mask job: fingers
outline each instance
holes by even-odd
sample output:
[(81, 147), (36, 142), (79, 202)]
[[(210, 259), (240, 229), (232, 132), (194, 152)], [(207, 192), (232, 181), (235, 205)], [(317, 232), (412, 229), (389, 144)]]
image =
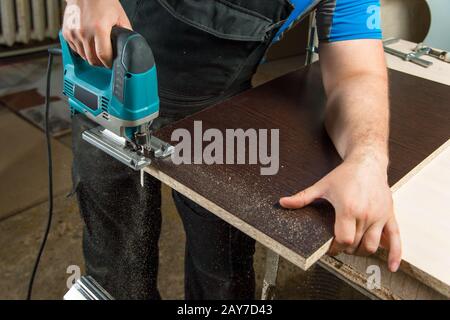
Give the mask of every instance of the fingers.
[(307, 206), (315, 200), (322, 197), (323, 191), (320, 184), (317, 183), (312, 186), (292, 196), (284, 197), (279, 200), (280, 205), (285, 208), (292, 209), (301, 208)]
[(70, 48), (73, 52), (77, 52), (77, 49), (75, 45), (71, 42), (66, 40)]
[(356, 254), (360, 256), (367, 256), (375, 253), (378, 249), (380, 242), (381, 235), (383, 230), (383, 224), (375, 223), (367, 229), (357, 249)]
[(130, 22), (125, 12), (123, 10), (122, 12), (119, 16), (117, 24), (119, 26), (127, 29), (132, 30), (132, 27)]
[(383, 231), (387, 240), (389, 248), (388, 263), (389, 270), (392, 272), (396, 272), (400, 266), (401, 260), (402, 251), (401, 244), (401, 239), (398, 226), (396, 221), (393, 216), (386, 224)]
[(345, 251), (346, 254), (354, 254), (358, 248), (359, 245), (364, 235), (365, 229), (366, 229), (366, 225), (364, 221), (356, 221), (356, 230), (355, 237), (353, 242)]
[(83, 40), (83, 47), (85, 54), (86, 60), (92, 65), (100, 66), (103, 64), (102, 63), (97, 56), (95, 43), (93, 38), (87, 38)]
[(86, 59), (85, 51), (84, 50), (82, 41), (80, 41), (78, 36), (76, 30), (64, 30), (63, 33), (64, 38), (67, 42), (71, 49), (71, 50), (75, 52), (84, 59)]
[(112, 61), (111, 29), (116, 25), (128, 29), (132, 29), (131, 24), (124, 10), (119, 1), (77, 1), (72, 5), (68, 5), (65, 10), (63, 24), (63, 35), (72, 50), (78, 53), (82, 58), (86, 60), (92, 65), (103, 65), (107, 67), (111, 67)]
[(113, 54), (111, 40), (110, 41), (111, 33), (111, 29), (101, 29), (97, 31), (94, 38), (95, 46), (95, 52), (96, 56), (103, 65), (107, 67), (112, 67), (112, 62)]
[(63, 32), (64, 37), (71, 49), (75, 52), (90, 64), (92, 65), (110, 67), (112, 59), (112, 47), (110, 37), (111, 30), (105, 28), (104, 30), (96, 29), (92, 35), (81, 29), (68, 30)]
[(330, 255), (336, 255), (345, 250), (349, 248), (353, 243), (355, 238), (356, 230), (356, 220), (350, 215), (336, 213), (336, 219), (334, 229), (335, 237), (329, 252)]
[[(111, 41), (111, 32), (112, 28), (100, 27), (96, 29), (94, 38), (95, 48), (95, 55), (98, 60), (106, 67), (110, 68), (112, 66), (113, 52)], [(132, 30), (131, 24), (126, 14), (122, 9), (117, 21), (117, 26)]]

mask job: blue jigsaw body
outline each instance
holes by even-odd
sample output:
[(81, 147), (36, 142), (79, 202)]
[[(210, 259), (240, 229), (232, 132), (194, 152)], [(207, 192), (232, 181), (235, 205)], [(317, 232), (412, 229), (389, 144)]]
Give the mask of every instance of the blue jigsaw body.
[(64, 70), (64, 93), (68, 98), (69, 104), (72, 112), (84, 114), (104, 128), (130, 141), (134, 140), (134, 135), (140, 127), (149, 123), (159, 115), (159, 102), (156, 67), (152, 51), (144, 38), (137, 33), (126, 29), (114, 27), (111, 36), (114, 54), (113, 65), (111, 69), (103, 67), (92, 66), (72, 51), (61, 33), (60, 38)]

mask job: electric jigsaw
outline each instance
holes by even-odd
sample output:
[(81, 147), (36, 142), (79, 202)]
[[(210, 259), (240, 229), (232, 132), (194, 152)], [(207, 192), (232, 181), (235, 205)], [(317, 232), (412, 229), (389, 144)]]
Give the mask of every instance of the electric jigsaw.
[(151, 163), (150, 157), (167, 157), (173, 152), (173, 146), (153, 136), (150, 128), (152, 121), (159, 116), (159, 100), (156, 67), (153, 54), (150, 47), (144, 37), (133, 31), (115, 26), (111, 33), (111, 38), (113, 50), (113, 64), (111, 69), (91, 65), (71, 50), (61, 32), (59, 36), (61, 44), (64, 73), (63, 93), (67, 96), (70, 108), (72, 113), (81, 113), (100, 125), (82, 133), (82, 138), (133, 169), (139, 170)]

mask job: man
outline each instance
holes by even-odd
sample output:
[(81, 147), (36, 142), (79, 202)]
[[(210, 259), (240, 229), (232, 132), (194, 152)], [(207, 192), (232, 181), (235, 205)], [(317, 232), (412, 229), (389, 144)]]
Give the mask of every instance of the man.
[[(111, 28), (116, 25), (135, 30), (145, 37), (153, 50), (157, 62), (161, 102), (161, 115), (153, 126), (158, 128), (250, 88), (251, 77), (271, 43), (293, 24), (313, 9), (317, 9), (322, 75), (328, 99), (325, 122), (327, 130), (344, 161), (341, 165), (309, 188), (289, 197), (280, 198), (280, 204), (286, 208), (301, 208), (320, 198), (328, 200), (336, 210), (335, 235), (330, 254), (345, 252), (349, 254), (368, 255), (374, 253), (381, 244), (389, 250), (388, 265), (391, 271), (397, 271), (401, 256), (400, 238), (393, 211), (392, 198), (387, 182), (388, 150), (387, 144), (389, 111), (386, 67), (381, 40), (378, 0), (139, 0), (95, 0), (67, 0), (68, 4), (81, 13), (79, 27), (65, 23), (62, 33), (72, 49), (93, 65), (111, 67), (112, 53), (110, 37)], [(85, 225), (84, 248), (87, 269), (115, 298), (157, 299), (158, 238), (160, 233), (160, 183), (148, 176), (142, 189), (138, 174), (81, 140), (80, 132), (94, 125), (81, 115), (73, 118), (74, 184)], [(182, 195), (174, 192), (173, 197), (184, 224), (187, 238), (185, 262), (186, 299), (253, 299), (255, 288), (253, 266), (254, 241)]]

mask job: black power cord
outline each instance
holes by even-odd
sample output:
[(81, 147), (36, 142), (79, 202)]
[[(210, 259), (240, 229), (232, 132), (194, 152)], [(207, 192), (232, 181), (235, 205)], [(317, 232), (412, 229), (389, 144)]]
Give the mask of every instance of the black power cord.
[(45, 247), (51, 226), (53, 215), (53, 179), (52, 156), (49, 119), (50, 105), (51, 72), (52, 72), (53, 57), (56, 55), (61, 55), (61, 49), (56, 48), (52, 48), (48, 50), (49, 55), (48, 60), (46, 78), (45, 109), (45, 133), (47, 149), (48, 169), (48, 194), (49, 198), (48, 217), (47, 223), (43, 238), (33, 268), (28, 287), (27, 296), (27, 300), (30, 300), (32, 294), (33, 286), (37, 270), (39, 266), (40, 260)]

